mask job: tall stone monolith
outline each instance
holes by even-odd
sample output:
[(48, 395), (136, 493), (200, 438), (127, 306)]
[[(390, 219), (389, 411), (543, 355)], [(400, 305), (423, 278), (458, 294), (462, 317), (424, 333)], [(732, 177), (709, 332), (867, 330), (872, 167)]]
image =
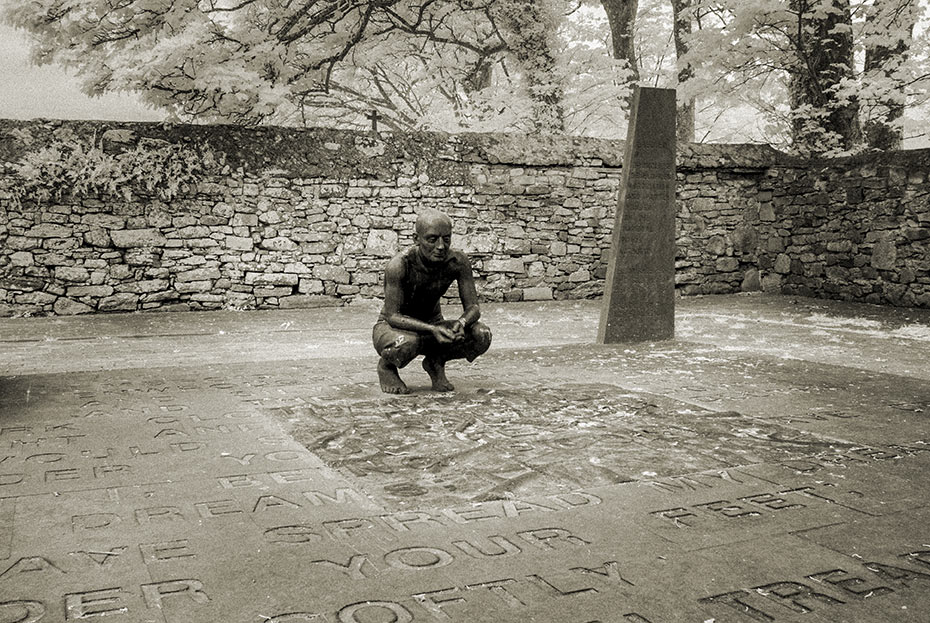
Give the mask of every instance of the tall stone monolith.
[(635, 87), (622, 169), (620, 194), (616, 213), (597, 343), (616, 343), (671, 339), (674, 335), (675, 253), (676, 127), (675, 90)]

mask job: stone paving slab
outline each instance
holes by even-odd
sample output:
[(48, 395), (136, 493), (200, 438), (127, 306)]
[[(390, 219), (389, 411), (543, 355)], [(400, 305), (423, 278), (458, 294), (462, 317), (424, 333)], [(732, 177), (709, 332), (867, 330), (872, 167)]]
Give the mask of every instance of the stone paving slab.
[(680, 301), (678, 339), (663, 343), (605, 347), (589, 344), (597, 324), (597, 304), (585, 302), (486, 306), (485, 317), (495, 331), (495, 347), (473, 365), (449, 364), (457, 392), (437, 396), (417, 365), (403, 372), (414, 394), (388, 398), (378, 390), (368, 341), (372, 308), (276, 313), (140, 314), (60, 319), (0, 319), (0, 595), (0, 623), (41, 623), (90, 620), (172, 623), (371, 623), (448, 621), (605, 623), (854, 622), (925, 621), (930, 601), (930, 541), (927, 504), (930, 313), (766, 297), (709, 297)]

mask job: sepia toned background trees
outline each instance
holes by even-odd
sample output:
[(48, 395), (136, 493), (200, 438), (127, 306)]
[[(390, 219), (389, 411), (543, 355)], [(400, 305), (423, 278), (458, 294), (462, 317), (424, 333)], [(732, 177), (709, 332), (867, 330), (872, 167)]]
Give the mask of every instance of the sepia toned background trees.
[(930, 116), (930, 54), (927, 30), (929, 0), (27, 0), (7, 6), (2, 16), (34, 37), (33, 59), (77, 70), (87, 94), (131, 90), (180, 121), (369, 128), (375, 110), (380, 128), (455, 131), (506, 131), (622, 137), (632, 84), (678, 89), (678, 137), (696, 141), (765, 142), (802, 154), (834, 154), (919, 144)]

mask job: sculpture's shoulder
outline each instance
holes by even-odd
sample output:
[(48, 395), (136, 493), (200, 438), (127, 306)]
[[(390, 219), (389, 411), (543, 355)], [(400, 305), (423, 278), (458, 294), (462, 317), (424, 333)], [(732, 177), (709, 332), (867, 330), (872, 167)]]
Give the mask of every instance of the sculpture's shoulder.
[(450, 267), (457, 271), (460, 271), (471, 267), (471, 262), (469, 256), (461, 250), (455, 249), (450, 249), (448, 262)]
[(395, 254), (386, 264), (385, 267), (385, 275), (387, 279), (403, 279), (408, 271), (408, 260), (409, 250)]

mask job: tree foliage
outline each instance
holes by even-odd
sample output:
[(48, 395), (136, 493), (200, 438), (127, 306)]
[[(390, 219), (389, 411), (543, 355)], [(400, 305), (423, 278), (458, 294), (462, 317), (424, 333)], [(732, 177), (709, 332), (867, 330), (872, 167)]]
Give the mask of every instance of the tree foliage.
[(500, 125), (504, 119), (513, 128), (556, 133), (578, 123), (570, 100), (596, 82), (604, 86), (606, 96), (628, 86), (621, 65), (600, 59), (581, 68), (583, 46), (560, 37), (568, 6), (560, 0), (28, 0), (6, 10), (7, 20), (30, 31), (38, 41), (33, 57), (40, 63), (54, 62), (77, 69), (88, 94), (120, 89), (139, 92), (147, 103), (168, 109), (177, 119), (251, 124), (264, 122), (313, 125), (335, 118), (363, 120), (362, 113), (378, 109), (386, 125), (401, 128), (430, 127), (439, 118), (446, 125), (462, 128)]
[[(925, 44), (917, 45), (909, 30), (926, 11), (926, 3), (913, 0), (694, 0), (690, 13), (698, 27), (690, 37), (690, 49), (685, 60), (693, 66), (694, 75), (685, 83), (684, 93), (699, 99), (709, 93), (731, 104), (747, 104), (762, 112), (768, 120), (769, 140), (804, 153), (839, 153), (861, 147), (861, 126), (896, 124), (893, 102), (915, 106), (926, 102), (930, 75), (926, 72), (928, 57)], [(866, 49), (882, 49), (881, 62), (865, 63)]]
[(930, 56), (926, 24), (930, 16), (930, 0), (23, 0), (5, 9), (4, 18), (34, 35), (36, 61), (62, 64), (77, 70), (88, 93), (128, 90), (183, 121), (371, 128), (370, 113), (377, 111), (379, 127), (398, 129), (516, 131), (622, 137), (631, 84), (678, 88), (680, 139), (763, 141), (804, 153), (827, 153), (854, 150), (866, 143), (879, 148), (897, 148), (916, 111), (927, 115)]

